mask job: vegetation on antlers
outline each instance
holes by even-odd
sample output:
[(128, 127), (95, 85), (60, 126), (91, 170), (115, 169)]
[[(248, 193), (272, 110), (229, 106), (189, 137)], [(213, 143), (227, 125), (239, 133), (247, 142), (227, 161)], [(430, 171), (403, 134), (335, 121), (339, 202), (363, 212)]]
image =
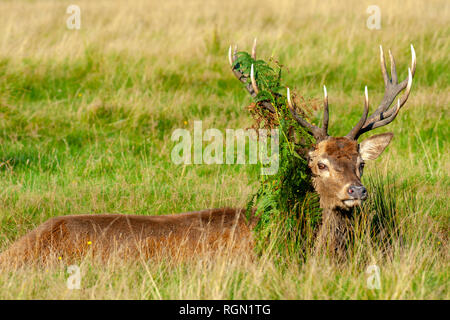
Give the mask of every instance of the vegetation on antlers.
[[(273, 60), (273, 66), (262, 60), (256, 60), (248, 52), (237, 52), (232, 66), (234, 70), (242, 74), (241, 78), (245, 77), (244, 85), (251, 90), (252, 81), (251, 77), (252, 69), (258, 92), (254, 96), (255, 103), (248, 107), (255, 121), (254, 128), (277, 128), (279, 132), (279, 169), (276, 174), (261, 176), (259, 189), (251, 198), (247, 206), (248, 213), (253, 206), (257, 208), (256, 215), (260, 217), (259, 223), (254, 230), (256, 237), (258, 252), (262, 249), (269, 240), (280, 253), (307, 254), (307, 250), (312, 244), (312, 235), (320, 221), (321, 213), (319, 206), (319, 199), (312, 186), (310, 170), (307, 165), (306, 152), (314, 142), (314, 137), (301, 126), (297, 122), (287, 106), (287, 97), (281, 93), (286, 88), (282, 84), (282, 74), (283, 66)], [(305, 117), (313, 107), (314, 101), (302, 99), (301, 108), (295, 111)], [(267, 104), (271, 105), (274, 109), (268, 109)], [(292, 241), (285, 241), (287, 236)]]

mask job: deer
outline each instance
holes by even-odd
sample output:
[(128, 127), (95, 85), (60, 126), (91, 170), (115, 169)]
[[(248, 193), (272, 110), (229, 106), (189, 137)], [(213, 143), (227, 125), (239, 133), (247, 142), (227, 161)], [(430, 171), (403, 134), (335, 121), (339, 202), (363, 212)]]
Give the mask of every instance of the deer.
[[(127, 257), (134, 255), (152, 257), (161, 252), (172, 255), (182, 252), (193, 254), (204, 248), (214, 251), (224, 246), (241, 254), (251, 251), (254, 245), (253, 230), (259, 219), (254, 208), (246, 216), (246, 210), (241, 208), (218, 208), (176, 214), (162, 215), (89, 214), (77, 215), (64, 215), (51, 218), (17, 240), (0, 255), (0, 262), (23, 264), (54, 259), (67, 260), (83, 256), (92, 251), (106, 258), (113, 252), (120, 252)], [(328, 134), (329, 114), (327, 89), (324, 85), (323, 120), (320, 127), (309, 122), (297, 112), (296, 106), (287, 87), (287, 107), (297, 123), (315, 138), (315, 145), (306, 153), (314, 190), (319, 195), (322, 212), (322, 221), (317, 233), (316, 250), (323, 250), (327, 248), (334, 252), (345, 250), (345, 243), (352, 220), (352, 212), (368, 198), (368, 192), (361, 181), (366, 161), (377, 159), (393, 139), (393, 133), (385, 133), (374, 135), (358, 143), (358, 139), (362, 134), (389, 124), (394, 120), (409, 97), (416, 68), (416, 54), (411, 44), (412, 61), (406, 79), (399, 82), (394, 58), (390, 50), (390, 78), (387, 69), (382, 46), (380, 46), (380, 61), (385, 90), (384, 95), (377, 109), (369, 117), (369, 102), (367, 86), (364, 95), (364, 108), (360, 119), (347, 135), (340, 137), (333, 137)], [(236, 57), (236, 47), (233, 54), (230, 46), (228, 56), (232, 71), (238, 80), (242, 82), (251, 97), (255, 98), (258, 93), (258, 88), (255, 78), (253, 64), (249, 75), (243, 74), (234, 64)], [(267, 101), (261, 101), (257, 104), (271, 112), (275, 112), (273, 105)], [(256, 39), (252, 49), (252, 57), (256, 60)], [(404, 89), (406, 91), (393, 107), (393, 102)]]

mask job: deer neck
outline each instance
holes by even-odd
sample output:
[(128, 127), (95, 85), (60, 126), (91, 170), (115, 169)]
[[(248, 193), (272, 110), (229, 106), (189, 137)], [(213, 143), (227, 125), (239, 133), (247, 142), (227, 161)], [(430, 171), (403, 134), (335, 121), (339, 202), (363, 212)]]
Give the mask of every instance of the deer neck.
[(323, 209), (322, 222), (317, 235), (316, 244), (316, 250), (326, 250), (341, 255), (345, 253), (346, 243), (349, 237), (349, 233), (351, 229), (351, 223), (353, 210), (344, 210), (337, 208), (333, 209)]

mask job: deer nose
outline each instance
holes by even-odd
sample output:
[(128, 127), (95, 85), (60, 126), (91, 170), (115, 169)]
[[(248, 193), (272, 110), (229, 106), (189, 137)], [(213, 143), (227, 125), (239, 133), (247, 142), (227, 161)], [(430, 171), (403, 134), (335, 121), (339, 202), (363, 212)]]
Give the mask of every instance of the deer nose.
[(354, 186), (350, 186), (348, 190), (348, 194), (352, 197), (356, 199), (360, 199), (363, 200), (367, 198), (367, 191), (365, 187), (364, 186), (360, 186), (352, 185)]

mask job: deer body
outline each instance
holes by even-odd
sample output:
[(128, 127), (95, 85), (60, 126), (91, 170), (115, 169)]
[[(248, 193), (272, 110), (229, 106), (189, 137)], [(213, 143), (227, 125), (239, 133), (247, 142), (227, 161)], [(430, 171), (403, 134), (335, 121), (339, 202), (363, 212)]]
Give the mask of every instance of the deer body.
[(191, 254), (205, 250), (215, 250), (221, 247), (226, 247), (232, 249), (245, 250), (251, 246), (251, 229), (256, 221), (254, 217), (248, 220), (243, 209), (223, 208), (169, 215), (147, 216), (140, 215), (98, 214), (73, 215), (51, 218), (18, 240), (0, 256), (0, 261), (9, 261), (18, 263), (32, 261), (45, 261), (50, 254), (52, 259), (60, 259), (69, 260), (86, 255), (90, 251), (103, 257), (107, 257), (112, 253), (119, 253), (126, 257), (139, 254), (145, 257), (168, 254), (172, 256), (177, 255)]
[[(258, 220), (253, 211), (248, 221), (243, 210), (226, 208), (199, 211), (175, 215), (159, 216), (99, 215), (62, 216), (51, 219), (21, 238), (0, 256), (0, 261), (16, 260), (21, 261), (34, 260), (48, 256), (52, 252), (60, 257), (80, 256), (90, 252), (97, 252), (107, 256), (110, 252), (119, 250), (125, 255), (140, 253), (149, 256), (163, 252), (167, 252), (171, 255), (187, 250), (192, 253), (198, 252), (199, 248), (216, 249), (223, 246), (241, 251), (252, 248), (252, 230)], [(408, 71), (408, 78), (399, 83), (393, 56), (389, 53), (391, 64), (391, 80), (388, 75), (381, 46), (381, 67), (385, 88), (385, 94), (378, 108), (369, 116), (369, 100), (366, 86), (363, 117), (345, 137), (333, 137), (328, 135), (328, 96), (325, 88), (323, 124), (320, 128), (308, 122), (298, 114), (287, 89), (287, 106), (293, 118), (316, 139), (316, 143), (306, 156), (314, 188), (320, 197), (320, 205), (323, 210), (322, 224), (317, 234), (316, 250), (329, 249), (343, 253), (350, 228), (353, 208), (360, 205), (367, 197), (367, 191), (361, 182), (361, 178), (365, 161), (376, 159), (385, 149), (393, 137), (393, 133), (386, 133), (373, 136), (359, 143), (357, 139), (361, 134), (390, 123), (394, 120), (400, 109), (408, 99), (416, 66), (415, 51), (411, 45), (412, 59), (412, 67)], [(254, 97), (259, 93), (253, 65), (249, 76), (242, 73), (236, 62), (236, 51), (233, 56), (230, 47), (229, 59), (233, 73), (245, 86), (246, 90)], [(269, 101), (261, 101), (257, 104), (271, 113), (277, 112)], [(389, 108), (397, 95), (406, 88), (405, 93), (396, 106)], [(252, 58), (256, 60), (255, 53), (256, 41), (252, 51)]]

